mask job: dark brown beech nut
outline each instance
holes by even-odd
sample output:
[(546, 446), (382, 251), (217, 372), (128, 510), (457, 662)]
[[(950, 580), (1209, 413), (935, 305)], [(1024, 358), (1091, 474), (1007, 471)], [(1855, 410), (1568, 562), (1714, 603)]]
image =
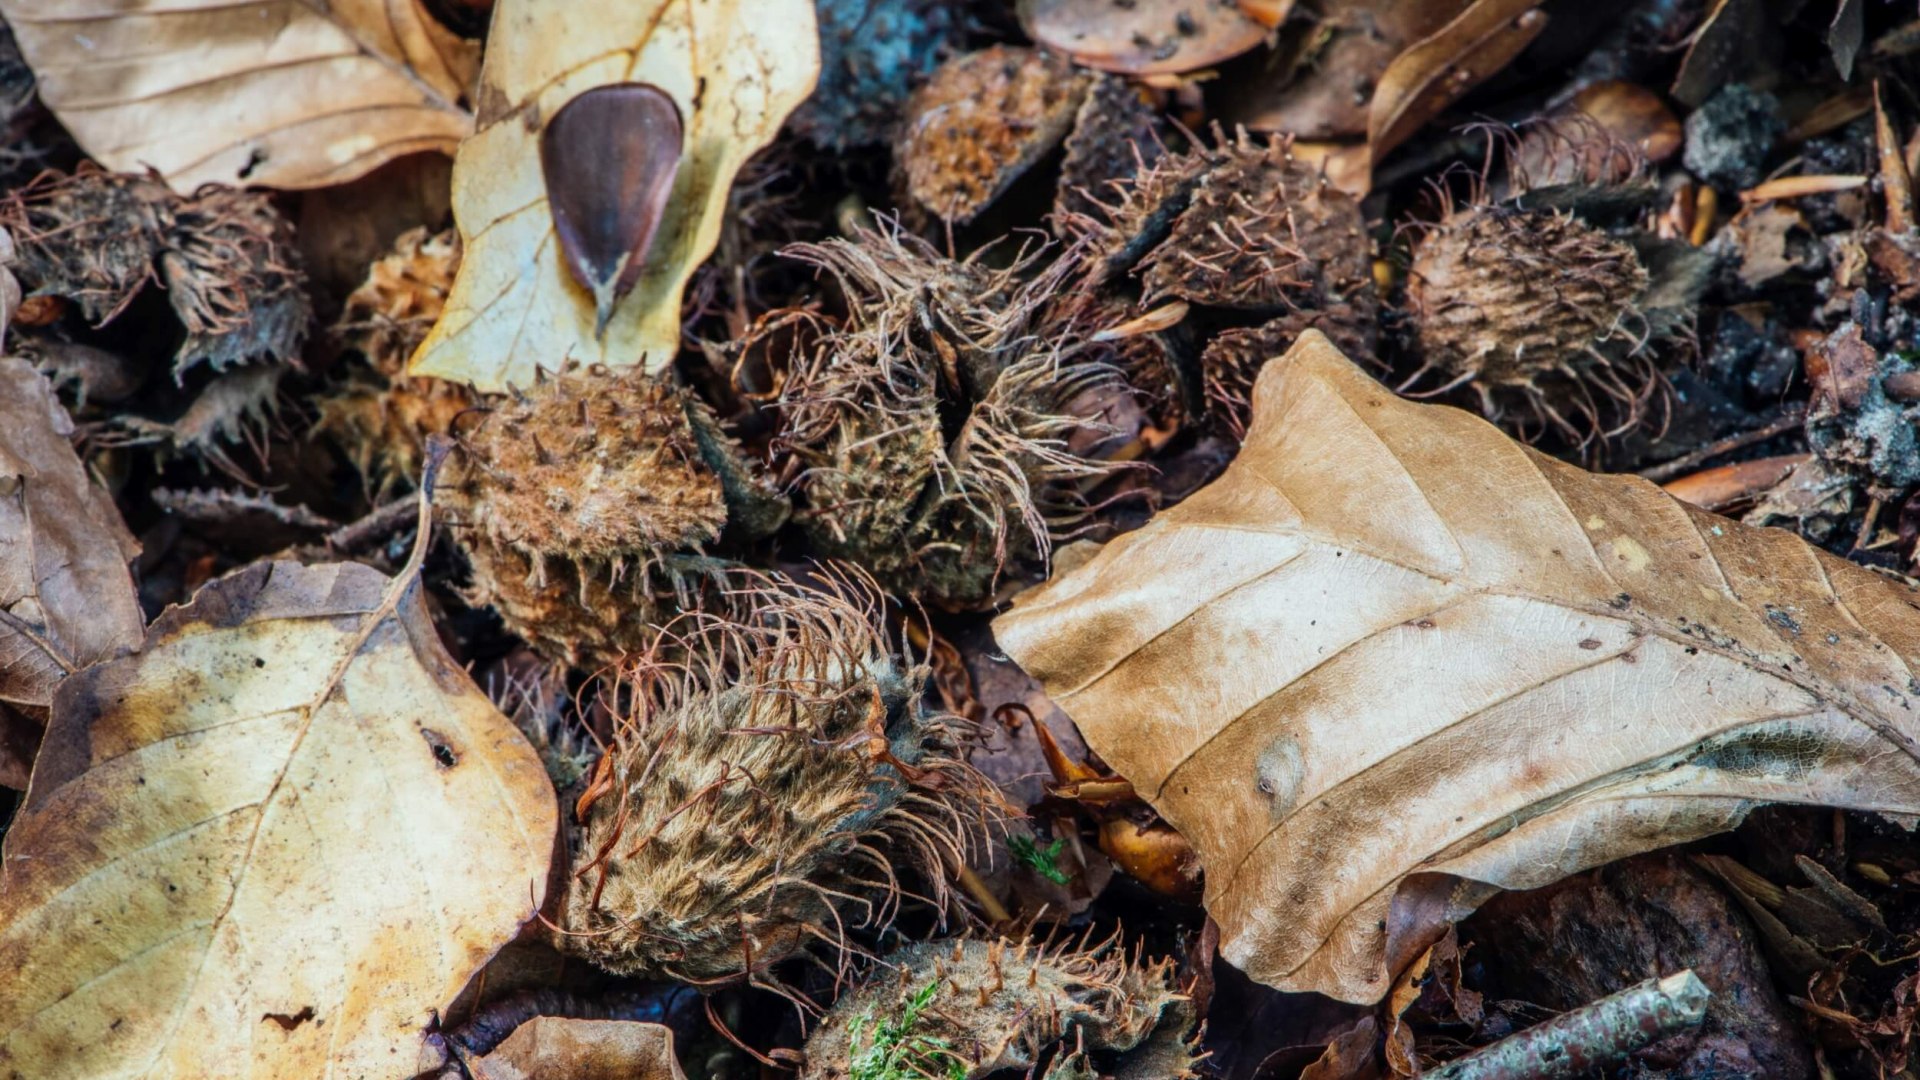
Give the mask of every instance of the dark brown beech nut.
[(594, 87), (569, 100), (552, 116), (541, 135), (540, 155), (551, 211), (566, 264), (575, 279), (595, 297), (597, 335), (603, 333), (615, 304), (635, 286), (660, 222), (683, 152), (683, 123), (677, 104), (666, 92), (648, 83), (624, 83)]

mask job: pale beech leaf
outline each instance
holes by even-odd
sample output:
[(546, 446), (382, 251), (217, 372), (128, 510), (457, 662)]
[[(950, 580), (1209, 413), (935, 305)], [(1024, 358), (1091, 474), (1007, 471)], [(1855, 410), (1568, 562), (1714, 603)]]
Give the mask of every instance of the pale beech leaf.
[(424, 1052), (423, 1032), (478, 968), (532, 916), (544, 894), (557, 824), (556, 798), (534, 751), (444, 651), (418, 594), (363, 566), (261, 562), (210, 585), (154, 622), (140, 650), (71, 675), (61, 684), (25, 804), (6, 836), (0, 886), (0, 966), (8, 980), (0, 1001), (0, 1076), (65, 1077), (389, 1077), (413, 1075)]
[(39, 94), (90, 156), (116, 171), (157, 170), (182, 194), (210, 182), (300, 189), (345, 183), (401, 155), (425, 151), (452, 152), (473, 125), (465, 97), (479, 61), (479, 46), (442, 27), (417, 0), (2, 0), (0, 8), (37, 80)]
[(1910, 666), (1920, 654), (1920, 591), (1819, 551), (1787, 531), (1750, 528), (1679, 503), (1639, 477), (1594, 475), (1526, 449), (1468, 412), (1398, 399), (1312, 331), (1259, 376), (1251, 431), (1235, 462), (1215, 483), (1021, 600), (994, 625), (998, 641), (1078, 724), (1089, 744), (1197, 847), (1224, 957), (1267, 984), (1362, 1002), (1379, 999), (1395, 971), (1496, 890), (1538, 887), (1593, 865), (1730, 828), (1762, 802), (1832, 805), (1905, 817), (1920, 811), (1920, 687)]
[[(481, 77), (479, 129), (455, 155), (453, 202), (465, 252), (443, 315), (412, 360), (411, 372), (474, 385), (485, 392), (532, 384), (538, 369), (556, 370), (568, 363), (664, 368), (680, 347), (681, 295), (691, 275), (714, 249), (734, 176), (747, 158), (774, 138), (787, 115), (812, 91), (820, 64), (812, 0), (500, 0)], [(595, 297), (567, 271), (557, 239), (542, 172), (540, 137), (546, 121), (583, 90), (621, 83), (652, 83), (674, 99), (684, 125), (684, 149), (666, 206), (636, 285), (613, 308), (603, 332), (597, 332)]]

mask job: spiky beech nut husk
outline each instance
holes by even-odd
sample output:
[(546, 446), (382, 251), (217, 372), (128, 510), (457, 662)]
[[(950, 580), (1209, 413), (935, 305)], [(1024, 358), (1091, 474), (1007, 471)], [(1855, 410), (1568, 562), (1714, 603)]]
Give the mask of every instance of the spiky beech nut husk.
[(895, 151), (912, 198), (950, 224), (968, 222), (1024, 172), (1059, 143), (1072, 124), (1091, 78), (1063, 58), (1045, 52), (1016, 46), (998, 45), (949, 60), (909, 99)]
[(1321, 171), (1295, 159), (1289, 140), (1276, 138), (1261, 143), (1243, 133), (1207, 155), (1209, 163), (1167, 236), (1138, 266), (1147, 302), (1174, 297), (1209, 306), (1266, 311), (1311, 309), (1335, 304), (1372, 305), (1374, 290), (1369, 239), (1357, 200), (1329, 184)]
[(312, 316), (289, 226), (265, 194), (208, 185), (187, 198), (173, 193), (156, 177), (82, 169), (71, 176), (49, 173), (0, 202), (0, 225), (13, 235), (19, 253), (14, 269), (30, 296), (62, 296), (78, 304), (88, 321), (101, 325), (117, 316), (149, 280), (158, 280), (187, 334), (175, 357), (176, 374), (204, 361), (217, 370), (258, 359), (295, 360)]
[(1130, 179), (1114, 185), (1116, 191), (1096, 195), (1104, 205), (1094, 211), (1069, 213), (1062, 218), (1064, 233), (1079, 242), (1087, 287), (1106, 287), (1121, 282), (1153, 250), (1166, 241), (1180, 215), (1190, 206), (1193, 194), (1216, 159), (1204, 146), (1185, 153), (1164, 155), (1148, 164)]
[(579, 820), (561, 943), (614, 973), (706, 983), (746, 975), (764, 979), (767, 968), (818, 943), (844, 951), (848, 931), (890, 922), (906, 880), (939, 905), (948, 902), (945, 883), (994, 805), (989, 785), (963, 761), (967, 722), (928, 711), (921, 697), (927, 670), (903, 667), (889, 655), (869, 591), (840, 581), (819, 588), (769, 581), (735, 586), (738, 620), (692, 617), (675, 625), (681, 659), (666, 664), (644, 656), (621, 671), (633, 702), (576, 810)]
[(1208, 405), (1224, 419), (1233, 435), (1243, 438), (1250, 415), (1253, 385), (1266, 362), (1284, 354), (1306, 330), (1316, 329), (1326, 334), (1346, 356), (1372, 356), (1378, 327), (1374, 307), (1341, 303), (1319, 309), (1288, 313), (1253, 328), (1234, 328), (1217, 333), (1207, 344), (1200, 359)]
[[(1288, 327), (1324, 326), (1371, 354), (1378, 300), (1364, 219), (1356, 199), (1329, 184), (1321, 171), (1295, 158), (1288, 139), (1256, 140), (1243, 132), (1229, 139), (1216, 132), (1217, 145), (1160, 157), (1117, 188), (1117, 198), (1108, 205), (1064, 215), (1066, 230), (1078, 240), (1077, 290), (1104, 297), (1103, 321), (1093, 336), (1116, 353), (1130, 380), (1141, 369), (1152, 383), (1176, 385), (1180, 393), (1157, 407), (1164, 423), (1172, 424), (1221, 411), (1230, 430), (1244, 422), (1243, 392), (1263, 360), (1250, 347), (1280, 341)], [(1226, 339), (1210, 355), (1205, 351), (1216, 337)], [(1097, 306), (1075, 300), (1083, 316)]]
[(720, 537), (728, 518), (725, 484), (705, 458), (690, 413), (700, 407), (683, 388), (633, 369), (614, 371), (597, 367), (544, 375), (531, 388), (488, 400), (488, 412), (448, 462), (443, 499), (473, 570), (473, 600), (494, 606), (509, 629), (546, 654), (592, 668), (651, 645), (660, 606), (671, 595), (684, 599), (693, 587), (680, 572)]
[(406, 364), (442, 311), (460, 255), (459, 238), (453, 229), (436, 234), (420, 227), (397, 237), (391, 252), (372, 263), (366, 280), (349, 295), (332, 334), (342, 347), (364, 357), (365, 367), (356, 366), (340, 386), (319, 398), (314, 432), (329, 435), (382, 498), (397, 485), (417, 479), (429, 436), (446, 433), (455, 418), (472, 405), (472, 397), (463, 386), (442, 380), (407, 375)]
[(1663, 383), (1649, 346), (1686, 331), (1706, 275), (1700, 258), (1649, 238), (1614, 235), (1568, 211), (1532, 210), (1505, 204), (1471, 204), (1451, 210), (1424, 232), (1414, 249), (1407, 291), (1425, 371), (1436, 371), (1444, 386), (1474, 385), (1489, 416), (1503, 416), (1508, 401), (1519, 399), (1542, 421), (1581, 441), (1599, 433), (1616, 434), (1636, 424)]
[(806, 1042), (800, 1080), (832, 1080), (880, 1075), (872, 1066), (883, 1061), (898, 1065), (899, 1074), (977, 1079), (1001, 1073), (1069, 1080), (1098, 1076), (1124, 1080), (1183, 1080), (1197, 1076), (1202, 1056), (1189, 1036), (1196, 1018), (1192, 1002), (1175, 990), (1173, 962), (1131, 959), (1112, 941), (1092, 947), (962, 939), (922, 943), (892, 953), (864, 982), (835, 1003)]
[(850, 311), (845, 323), (819, 335), (795, 362), (783, 394), (781, 446), (801, 463), (806, 507), (795, 514), (818, 552), (864, 566), (891, 590), (949, 608), (974, 608), (990, 602), (1011, 564), (1047, 556), (1054, 531), (1078, 525), (1083, 508), (1075, 482), (1112, 468), (1068, 449), (1068, 435), (1093, 423), (1066, 410), (1096, 384), (1118, 378), (1113, 368), (1083, 360), (1080, 344), (1064, 338), (1041, 343), (1034, 317), (1065, 274), (1061, 262), (1027, 282), (1019, 278), (1031, 259), (1002, 271), (942, 258), (918, 240), (891, 232), (790, 249), (838, 277)]
[(1117, 200), (1120, 185), (1167, 154), (1166, 139), (1173, 129), (1135, 83), (1111, 74), (1098, 73), (1087, 92), (1064, 144), (1065, 151), (1054, 206), (1055, 233), (1063, 233), (1075, 214), (1104, 218), (1108, 202)]

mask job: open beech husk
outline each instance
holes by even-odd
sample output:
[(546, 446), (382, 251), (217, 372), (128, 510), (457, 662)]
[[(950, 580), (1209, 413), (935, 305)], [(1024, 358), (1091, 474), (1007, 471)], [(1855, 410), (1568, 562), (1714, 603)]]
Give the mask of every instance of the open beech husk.
[[(1606, 223), (1655, 195), (1645, 183), (1596, 184), (1578, 181), (1527, 191), (1499, 203), (1481, 198), (1448, 207), (1438, 221), (1422, 226), (1409, 269), (1407, 294), (1423, 366), (1406, 387), (1428, 395), (1463, 384), (1477, 390), (1485, 416), (1536, 430), (1553, 430), (1575, 443), (1625, 433), (1653, 415), (1667, 384), (1659, 364), (1662, 345), (1689, 336), (1713, 258), (1685, 243)], [(1516, 183), (1530, 179), (1516, 161)]]
[(822, 591), (766, 583), (734, 595), (737, 623), (701, 615), (677, 621), (672, 663), (642, 657), (621, 671), (633, 702), (577, 807), (580, 823), (561, 944), (614, 972), (703, 983), (743, 976), (765, 979), (765, 969), (817, 942), (843, 950), (850, 930), (887, 924), (907, 882), (943, 904), (947, 877), (962, 863), (974, 828), (995, 811), (987, 783), (963, 761), (967, 722), (927, 710), (921, 697), (926, 671), (899, 665), (889, 654), (864, 598), (848, 586)]
[(1063, 260), (1024, 280), (1039, 255), (1031, 254), (1005, 269), (945, 258), (919, 239), (890, 228), (788, 251), (835, 275), (850, 313), (797, 356), (783, 398), (782, 446), (804, 467), (799, 485), (807, 504), (794, 515), (819, 553), (859, 564), (890, 590), (954, 610), (987, 605), (1026, 565), (1045, 562), (1054, 539), (1084, 526), (1088, 514), (1082, 483), (1118, 467), (1078, 453), (1070, 436), (1100, 428), (1100, 422), (1073, 414), (1077, 398), (1120, 381), (1115, 368), (1086, 360), (1082, 340), (1037, 318), (1070, 266)]

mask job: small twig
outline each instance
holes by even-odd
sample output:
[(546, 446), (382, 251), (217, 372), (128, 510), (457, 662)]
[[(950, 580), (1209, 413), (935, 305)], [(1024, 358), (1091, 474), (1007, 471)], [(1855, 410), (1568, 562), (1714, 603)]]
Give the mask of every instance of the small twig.
[(324, 542), (329, 548), (339, 551), (353, 551), (378, 541), (402, 527), (417, 516), (419, 499), (409, 496), (388, 502), (355, 521), (335, 529), (326, 536)]
[[(310, 532), (338, 528), (337, 523), (314, 512), (301, 504), (287, 505), (279, 504), (266, 494), (219, 489), (205, 490), (186, 490), (158, 488), (151, 493), (155, 504), (164, 511), (198, 522), (214, 525), (231, 524), (250, 515), (261, 515), (288, 527)], [(410, 515), (415, 509), (414, 500), (409, 499), (404, 507)]]
[(1887, 232), (1900, 235), (1912, 232), (1915, 224), (1915, 212), (1911, 178), (1901, 144), (1895, 135), (1883, 105), (1880, 84), (1877, 78), (1873, 84), (1873, 102), (1876, 125), (1876, 141), (1879, 153), (1879, 170), (1886, 203), (1885, 226)]
[(1656, 483), (1662, 483), (1680, 475), (1713, 458), (1784, 433), (1803, 423), (1805, 419), (1803, 407), (1792, 407), (1778, 419), (1762, 427), (1727, 437), (1669, 461), (1642, 470), (1637, 474)]
[(1662, 979), (1651, 979), (1571, 1011), (1463, 1057), (1424, 1072), (1426, 1080), (1554, 1080), (1583, 1076), (1622, 1060), (1632, 1052), (1699, 1024), (1705, 1015), (1712, 991), (1688, 969)]

